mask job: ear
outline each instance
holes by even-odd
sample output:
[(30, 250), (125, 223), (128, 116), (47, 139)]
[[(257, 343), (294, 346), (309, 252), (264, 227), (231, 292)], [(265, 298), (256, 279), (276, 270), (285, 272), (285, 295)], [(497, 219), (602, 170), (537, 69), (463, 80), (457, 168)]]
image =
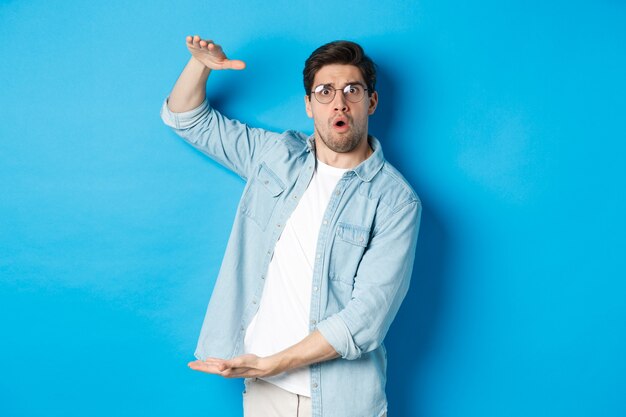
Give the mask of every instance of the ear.
[(306, 112), (309, 118), (313, 118), (313, 116), (311, 108), (310, 96), (306, 95), (304, 96), (305, 106)]
[(370, 97), (369, 98), (368, 116), (369, 115), (373, 115), (377, 107), (378, 101), (378, 96), (377, 91), (374, 91)]

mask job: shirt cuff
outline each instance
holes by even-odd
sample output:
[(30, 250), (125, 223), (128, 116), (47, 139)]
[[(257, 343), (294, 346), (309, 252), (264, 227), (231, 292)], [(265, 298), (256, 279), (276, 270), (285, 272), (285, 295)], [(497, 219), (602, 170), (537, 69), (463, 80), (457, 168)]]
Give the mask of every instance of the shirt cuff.
[(210, 110), (210, 107), (206, 98), (204, 100), (199, 106), (189, 111), (177, 113), (170, 110), (167, 104), (168, 104), (169, 96), (164, 101), (161, 110), (161, 117), (164, 123), (169, 126), (176, 129), (187, 129), (193, 127), (201, 117), (204, 114)]
[(317, 329), (331, 345), (340, 356), (345, 359), (350, 360), (358, 359), (361, 355), (361, 349), (356, 345), (348, 328), (339, 315), (336, 314), (324, 320), (317, 325)]

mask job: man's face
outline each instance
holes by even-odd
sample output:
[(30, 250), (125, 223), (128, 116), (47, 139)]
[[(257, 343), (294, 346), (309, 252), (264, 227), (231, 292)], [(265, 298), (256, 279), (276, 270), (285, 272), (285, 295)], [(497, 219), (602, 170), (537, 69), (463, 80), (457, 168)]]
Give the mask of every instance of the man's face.
[[(367, 146), (368, 124), (368, 116), (374, 113), (378, 101), (376, 91), (370, 96), (366, 90), (362, 101), (354, 103), (347, 100), (342, 90), (345, 86), (359, 84), (364, 88), (367, 88), (360, 71), (355, 65), (332, 64), (324, 66), (316, 73), (312, 87), (311, 97), (305, 95), (305, 103), (308, 116), (314, 119), (315, 138), (333, 152), (340, 153), (360, 152)], [(330, 103), (324, 104), (319, 102), (313, 95), (313, 91), (320, 85), (326, 85), (333, 89), (339, 89)]]

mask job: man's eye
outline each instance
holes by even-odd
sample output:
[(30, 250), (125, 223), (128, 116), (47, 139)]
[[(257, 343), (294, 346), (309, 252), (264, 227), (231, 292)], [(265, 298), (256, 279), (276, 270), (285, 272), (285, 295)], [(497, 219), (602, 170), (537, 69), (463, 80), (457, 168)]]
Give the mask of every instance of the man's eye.
[(331, 94), (331, 90), (327, 88), (323, 88), (320, 92), (321, 95), (329, 95)]
[(349, 85), (347, 89), (347, 92), (350, 94), (358, 94), (360, 90), (359, 86), (357, 85)]

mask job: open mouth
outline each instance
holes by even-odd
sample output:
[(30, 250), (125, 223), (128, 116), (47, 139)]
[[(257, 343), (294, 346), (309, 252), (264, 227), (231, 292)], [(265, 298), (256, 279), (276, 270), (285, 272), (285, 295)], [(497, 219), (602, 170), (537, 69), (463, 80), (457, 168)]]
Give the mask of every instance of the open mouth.
[(342, 131), (349, 128), (348, 118), (341, 116), (334, 120), (333, 124), (334, 128), (339, 130)]

